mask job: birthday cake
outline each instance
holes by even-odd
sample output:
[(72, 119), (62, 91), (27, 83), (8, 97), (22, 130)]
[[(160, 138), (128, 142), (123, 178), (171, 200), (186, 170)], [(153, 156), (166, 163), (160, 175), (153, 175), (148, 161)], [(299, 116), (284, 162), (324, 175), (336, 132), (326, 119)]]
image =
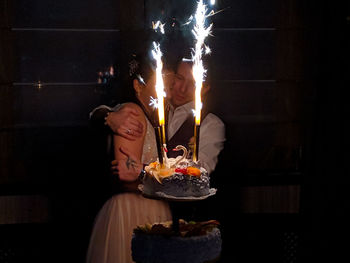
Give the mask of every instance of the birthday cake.
[(168, 222), (142, 225), (135, 228), (132, 238), (132, 257), (135, 262), (142, 263), (161, 263), (165, 262), (170, 263), (176, 263), (180, 262), (185, 263), (194, 263), (213, 262), (219, 258), (221, 251), (222, 242), (220, 230), (218, 229), (219, 222), (212, 220), (204, 222), (187, 222), (183, 220), (180, 220), (179, 225), (179, 231), (174, 231), (172, 227), (172, 223)]
[(199, 162), (195, 162), (187, 158), (187, 149), (183, 146), (179, 145), (174, 150), (178, 151), (182, 150), (184, 155), (173, 158), (167, 158), (165, 154), (163, 164), (158, 161), (150, 163), (145, 169), (146, 174), (143, 176), (142, 181), (141, 190), (145, 195), (163, 198), (167, 198), (198, 199), (205, 198), (215, 193), (216, 189), (210, 189), (210, 180), (209, 173), (201, 166)]

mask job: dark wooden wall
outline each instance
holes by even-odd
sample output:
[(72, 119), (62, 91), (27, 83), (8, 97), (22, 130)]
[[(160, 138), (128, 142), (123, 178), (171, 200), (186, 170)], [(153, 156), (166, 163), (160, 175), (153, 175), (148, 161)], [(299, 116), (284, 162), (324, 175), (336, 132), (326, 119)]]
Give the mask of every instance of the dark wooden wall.
[[(315, 153), (329, 149), (341, 156), (339, 147), (321, 144), (330, 139), (338, 145), (344, 144), (342, 125), (339, 115), (344, 112), (344, 103), (340, 87), (344, 80), (334, 73), (342, 74), (343, 66), (337, 62), (342, 56), (343, 39), (341, 26), (347, 26), (345, 5), (322, 4), (317, 1), (239, 1), (217, 0), (217, 9), (225, 10), (211, 18), (214, 25), (213, 36), (210, 40), (213, 85), (206, 104), (225, 121), (227, 129), (227, 141), (217, 170), (213, 176), (213, 184), (218, 188), (218, 195), (209, 203), (216, 206), (214, 216), (222, 222), (225, 254), (228, 259), (246, 260), (267, 259), (271, 262), (295, 262), (300, 256), (300, 249), (291, 249), (292, 243), (299, 248), (301, 239), (315, 241), (314, 234), (319, 233), (324, 223), (309, 219), (328, 211), (321, 207), (314, 213), (315, 200), (319, 197), (325, 202), (321, 186), (315, 183), (318, 173), (322, 173), (322, 166), (317, 162), (327, 163), (328, 158)], [(125, 54), (137, 46), (137, 34), (159, 17), (173, 16), (182, 21), (193, 11), (195, 1), (155, 0), (118, 1), (114, 0), (87, 1), (1, 0), (0, 9), (0, 223), (4, 238), (0, 237), (0, 250), (12, 253), (12, 260), (27, 253), (35, 260), (46, 262), (46, 256), (57, 252), (61, 244), (51, 240), (56, 236), (59, 241), (67, 239), (62, 250), (71, 251), (78, 262), (83, 260), (90, 229), (96, 212), (108, 194), (105, 183), (99, 179), (100, 149), (88, 124), (88, 114), (95, 106), (108, 102), (122, 87), (97, 84), (97, 73), (125, 62)], [(323, 134), (323, 121), (332, 124)], [(234, 256), (228, 240), (238, 249)], [(333, 177), (324, 175), (322, 186)], [(33, 250), (25, 249), (24, 243), (32, 243)], [(333, 115), (323, 106), (333, 107)], [(41, 253), (41, 248), (46, 248), (47, 253)], [(333, 40), (340, 41), (341, 45), (334, 44)], [(310, 230), (315, 222), (318, 228)], [(334, 58), (331, 51), (337, 51)]]

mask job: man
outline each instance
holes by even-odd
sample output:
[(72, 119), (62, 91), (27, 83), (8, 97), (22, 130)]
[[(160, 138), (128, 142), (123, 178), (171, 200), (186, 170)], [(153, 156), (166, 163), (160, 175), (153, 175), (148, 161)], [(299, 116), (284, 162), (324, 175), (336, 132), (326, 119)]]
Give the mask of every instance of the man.
[[(187, 62), (181, 62), (178, 67), (175, 75), (174, 82), (170, 91), (170, 109), (168, 115), (168, 125), (167, 130), (168, 140), (168, 144), (175, 140), (175, 144), (188, 144), (190, 139), (192, 138), (194, 130), (194, 118), (193, 113), (194, 105), (195, 83), (192, 72), (192, 64)], [(204, 109), (202, 112), (202, 120), (200, 129), (199, 152), (199, 159), (210, 174), (214, 170), (217, 163), (219, 154), (223, 148), (225, 139), (225, 127), (222, 121), (216, 116), (210, 113), (207, 115)], [(173, 147), (169, 147), (170, 150)]]

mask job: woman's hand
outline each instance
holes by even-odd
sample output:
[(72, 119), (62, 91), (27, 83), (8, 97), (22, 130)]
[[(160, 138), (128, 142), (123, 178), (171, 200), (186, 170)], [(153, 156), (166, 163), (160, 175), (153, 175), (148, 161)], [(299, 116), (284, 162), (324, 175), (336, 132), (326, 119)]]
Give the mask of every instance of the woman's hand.
[(124, 182), (133, 182), (137, 180), (140, 173), (143, 167), (142, 163), (135, 158), (125, 147), (120, 147), (120, 152), (124, 154), (127, 158), (119, 161), (115, 160), (111, 161), (112, 166), (111, 168), (112, 172), (114, 175), (118, 175), (120, 180)]
[(106, 123), (111, 129), (114, 133), (127, 139), (133, 141), (142, 136), (143, 132), (143, 126), (141, 122), (136, 118), (140, 114), (134, 109), (125, 104), (122, 108), (115, 112), (110, 112), (106, 118), (105, 117)]

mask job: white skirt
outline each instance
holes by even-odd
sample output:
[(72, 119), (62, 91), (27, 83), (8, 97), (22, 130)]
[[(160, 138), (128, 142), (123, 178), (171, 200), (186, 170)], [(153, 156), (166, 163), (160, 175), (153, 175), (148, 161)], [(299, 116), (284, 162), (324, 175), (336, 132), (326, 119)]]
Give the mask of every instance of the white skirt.
[(131, 241), (133, 230), (137, 225), (141, 225), (147, 223), (153, 223), (171, 220), (171, 214), (169, 206), (166, 202), (144, 198), (142, 195), (134, 193), (123, 193), (114, 196), (107, 201), (101, 209), (96, 217), (89, 244), (87, 255), (87, 263), (125, 263), (132, 262), (131, 251)]

